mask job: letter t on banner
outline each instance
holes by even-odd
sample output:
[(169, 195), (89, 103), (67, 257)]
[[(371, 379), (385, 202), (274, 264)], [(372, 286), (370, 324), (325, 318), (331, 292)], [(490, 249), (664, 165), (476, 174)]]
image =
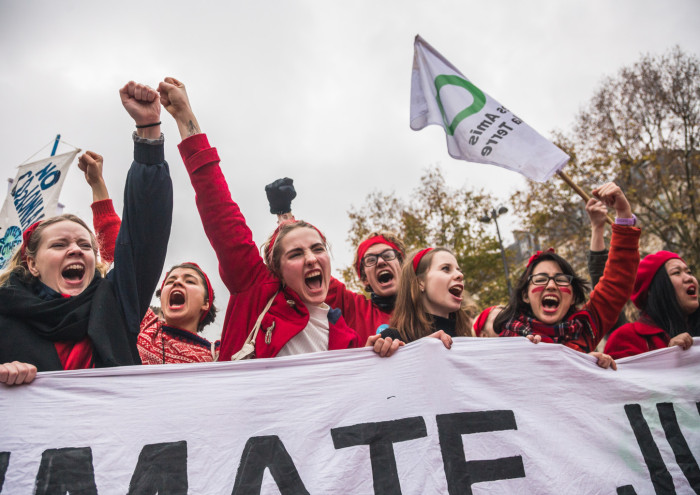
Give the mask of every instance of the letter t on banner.
[(542, 136), (503, 106), (468, 80), (448, 61), (418, 35), (415, 39), (411, 89), (410, 125), (413, 130), (420, 130), (429, 125), (441, 125), (445, 129), (449, 154), (454, 158), (472, 162), (491, 164), (518, 172), (535, 181), (544, 182), (563, 167), (569, 160), (569, 156)]

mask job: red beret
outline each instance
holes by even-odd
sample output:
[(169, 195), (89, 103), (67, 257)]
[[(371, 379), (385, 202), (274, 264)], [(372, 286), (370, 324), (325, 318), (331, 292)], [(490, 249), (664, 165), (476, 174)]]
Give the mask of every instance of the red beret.
[(651, 282), (658, 271), (668, 260), (675, 259), (682, 259), (678, 254), (668, 251), (659, 251), (655, 253), (648, 255), (640, 262), (634, 286), (633, 293), (630, 299), (634, 303), (637, 308), (642, 309), (646, 304), (647, 296)]

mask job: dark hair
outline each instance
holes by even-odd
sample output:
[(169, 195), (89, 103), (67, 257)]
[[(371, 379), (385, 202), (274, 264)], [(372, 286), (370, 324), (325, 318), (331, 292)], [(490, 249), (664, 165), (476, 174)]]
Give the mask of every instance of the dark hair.
[(525, 315), (529, 317), (533, 317), (532, 311), (530, 305), (523, 300), (527, 294), (528, 288), (530, 282), (529, 277), (534, 273), (537, 266), (544, 261), (552, 261), (558, 264), (564, 274), (573, 276), (571, 285), (573, 294), (573, 299), (572, 304), (564, 318), (565, 320), (572, 314), (577, 311), (579, 307), (585, 303), (590, 287), (586, 280), (578, 276), (570, 264), (563, 258), (557, 254), (552, 252), (543, 252), (533, 263), (524, 270), (510, 296), (507, 306), (499, 313), (494, 322), (494, 331), (499, 334), (504, 330), (507, 323), (517, 318), (521, 315)]
[[(202, 332), (205, 326), (206, 326), (214, 321), (218, 310), (214, 304), (215, 296), (213, 285), (211, 288), (212, 301), (208, 301), (207, 278), (199, 267), (191, 263), (185, 262), (171, 267), (166, 274), (166, 278), (174, 269), (183, 268), (194, 270), (198, 275), (204, 287), (204, 303), (210, 302), (210, 306), (206, 316), (199, 321), (197, 328), (198, 333)], [(159, 299), (161, 295), (161, 288), (158, 288), (155, 294)]]
[(696, 329), (700, 321), (700, 309), (686, 317), (679, 305), (675, 289), (666, 270), (662, 267), (656, 273), (651, 282), (646, 300), (645, 306), (640, 308), (643, 314), (650, 318), (656, 326), (661, 328), (672, 337)]
[[(419, 250), (409, 253), (402, 268), (395, 306), (390, 322), (390, 326), (398, 330), (404, 342), (409, 343), (435, 332), (434, 322), (427, 315), (418, 281), (423, 279), (431, 264), (432, 259), (435, 254), (442, 251), (454, 254), (449, 249), (438, 247), (425, 254), (414, 271), (412, 261)], [(472, 329), (472, 320), (466, 311), (467, 297), (463, 297), (461, 308), (453, 314), (456, 321), (455, 330), (457, 336), (474, 336)]]

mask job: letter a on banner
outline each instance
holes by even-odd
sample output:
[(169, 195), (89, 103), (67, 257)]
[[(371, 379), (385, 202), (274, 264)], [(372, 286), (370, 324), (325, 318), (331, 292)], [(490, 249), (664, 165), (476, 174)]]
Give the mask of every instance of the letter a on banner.
[(0, 269), (4, 268), (16, 248), (22, 243), (22, 232), (31, 225), (46, 216), (52, 216), (56, 209), (61, 188), (69, 167), (80, 150), (79, 149), (63, 154), (47, 158), (20, 166), (12, 188), (9, 192), (0, 212)]
[(417, 35), (415, 39), (411, 89), (410, 125), (413, 130), (420, 130), (429, 125), (442, 125), (447, 135), (447, 145), (450, 156), (470, 162), (491, 164), (518, 172), (535, 181), (544, 182), (563, 167), (569, 160), (569, 156), (538, 133), (506, 108), (475, 85), (423, 39)]

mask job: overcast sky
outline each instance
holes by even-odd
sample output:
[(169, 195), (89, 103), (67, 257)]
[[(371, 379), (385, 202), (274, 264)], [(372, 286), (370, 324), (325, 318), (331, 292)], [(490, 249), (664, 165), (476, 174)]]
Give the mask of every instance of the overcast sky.
[[(676, 44), (696, 56), (700, 51), (699, 0), (547, 1), (454, 1), (408, 2), (404, 0), (339, 2), (330, 0), (247, 2), (221, 1), (75, 2), (0, 0), (0, 141), (3, 151), (0, 172), (4, 178), (15, 177), (15, 167), (53, 140), (58, 132), (68, 144), (105, 156), (105, 178), (119, 212), (122, 206), (123, 183), (132, 154), (132, 122), (121, 106), (117, 89), (130, 79), (155, 86), (167, 75), (183, 80), (203, 130), (218, 149), (234, 200), (238, 202), (260, 244), (273, 229), (276, 221), (269, 213), (263, 186), (278, 177), (292, 176), (299, 195), (293, 204), (297, 217), (309, 220), (325, 232), (332, 243), (334, 271), (352, 262), (352, 247), (347, 244), (347, 210), (374, 190), (394, 191), (407, 200), (427, 166), (440, 165), (447, 180), (456, 187), (483, 188), (504, 199), (525, 183), (518, 174), (494, 167), (452, 160), (447, 153), (443, 129), (433, 126), (418, 132), (409, 129), (409, 97), (414, 35), (419, 34), (473, 82), (547, 137), (556, 129), (569, 130), (576, 112), (586, 103), (605, 76), (637, 61), (642, 53), (663, 53)], [(198, 261), (215, 282), (219, 308), (224, 308), (229, 295), (217, 276), (217, 262), (205, 236), (194, 203), (194, 195), (176, 147), (180, 137), (171, 118), (163, 111), (166, 152), (175, 188), (174, 221), (166, 266), (186, 260)], [(67, 210), (90, 220), (91, 192), (76, 166), (66, 178), (61, 199)], [(223, 311), (216, 327), (206, 333), (214, 337), (223, 320)], [(36, 158), (50, 154), (48, 146)], [(63, 144), (58, 153), (71, 149)]]

